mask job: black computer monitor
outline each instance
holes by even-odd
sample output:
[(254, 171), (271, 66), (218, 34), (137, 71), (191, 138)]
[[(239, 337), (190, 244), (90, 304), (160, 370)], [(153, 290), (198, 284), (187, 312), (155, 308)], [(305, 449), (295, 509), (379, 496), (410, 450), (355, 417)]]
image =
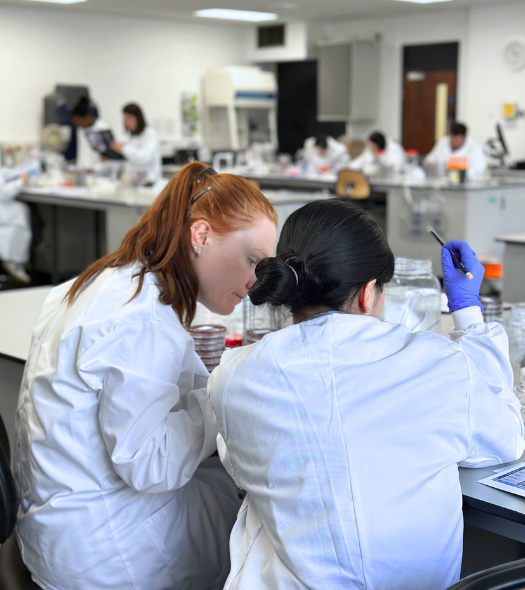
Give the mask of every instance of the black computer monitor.
[(500, 123), (496, 124), (497, 135), (503, 149), (504, 153), (504, 155), (508, 155), (509, 153), (506, 142), (504, 138), (502, 129)]

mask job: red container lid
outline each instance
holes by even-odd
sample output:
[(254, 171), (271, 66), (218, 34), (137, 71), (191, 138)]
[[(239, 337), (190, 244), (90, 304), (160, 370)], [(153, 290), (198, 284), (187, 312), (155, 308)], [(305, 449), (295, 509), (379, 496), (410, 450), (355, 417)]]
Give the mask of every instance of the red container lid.
[(226, 336), (225, 345), (229, 348), (241, 347), (243, 344), (243, 338), (242, 334), (236, 333), (227, 333)]

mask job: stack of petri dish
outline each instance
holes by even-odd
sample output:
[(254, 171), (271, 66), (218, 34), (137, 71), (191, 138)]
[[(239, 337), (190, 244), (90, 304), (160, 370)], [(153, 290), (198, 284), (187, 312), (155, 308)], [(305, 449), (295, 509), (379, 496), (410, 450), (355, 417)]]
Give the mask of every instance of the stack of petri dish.
[(201, 359), (206, 367), (210, 372), (219, 365), (221, 357), (225, 350), (226, 327), (219, 325), (207, 324), (203, 325), (190, 326), (189, 332), (194, 340), (196, 353)]

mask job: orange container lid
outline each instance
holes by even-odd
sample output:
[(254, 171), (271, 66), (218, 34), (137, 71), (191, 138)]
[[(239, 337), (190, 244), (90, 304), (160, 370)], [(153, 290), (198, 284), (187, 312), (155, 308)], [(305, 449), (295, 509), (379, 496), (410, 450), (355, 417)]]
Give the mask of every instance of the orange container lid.
[(485, 268), (484, 278), (491, 279), (501, 279), (503, 275), (502, 263), (482, 263)]
[(450, 169), (463, 170), (467, 170), (468, 166), (468, 157), (459, 157), (451, 156), (447, 161), (447, 168)]

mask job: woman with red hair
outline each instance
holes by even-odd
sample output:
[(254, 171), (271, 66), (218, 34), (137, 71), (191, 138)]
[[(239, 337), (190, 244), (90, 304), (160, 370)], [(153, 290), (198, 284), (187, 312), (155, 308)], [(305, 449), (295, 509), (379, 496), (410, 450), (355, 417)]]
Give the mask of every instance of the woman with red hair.
[(217, 432), (206, 390), (208, 373), (194, 351), (193, 342), (186, 330), (191, 324), (198, 300), (215, 313), (230, 314), (255, 282), (255, 265), (274, 250), (277, 218), (273, 207), (257, 189), (240, 177), (217, 173), (198, 161), (185, 167), (174, 177), (115, 252), (96, 262), (75, 280), (55, 288), (46, 301), (34, 331), (31, 352), (27, 362), (17, 412), (17, 444), (16, 467), (20, 505), (18, 534), (23, 560), (39, 586), (60, 590), (126, 590), (201, 589), (222, 588), (229, 570), (228, 538), (243, 496), (215, 458)]

